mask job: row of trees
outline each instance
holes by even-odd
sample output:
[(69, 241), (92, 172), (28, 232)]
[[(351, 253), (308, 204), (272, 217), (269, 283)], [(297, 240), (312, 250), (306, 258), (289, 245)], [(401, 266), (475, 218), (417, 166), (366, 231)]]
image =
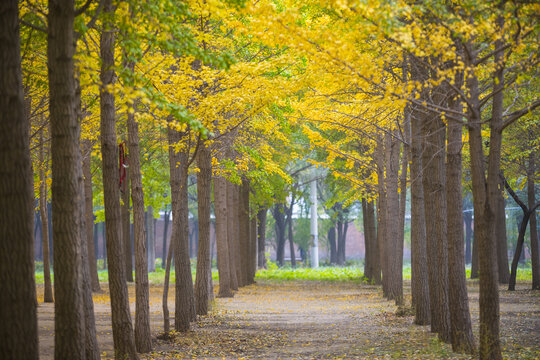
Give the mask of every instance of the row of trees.
[[(507, 2), (380, 2), (356, 3), (303, 1), (293, 4), (264, 1), (242, 4), (219, 2), (51, 0), (47, 2), (2, 2), (2, 59), (0, 67), (2, 161), (0, 205), (2, 229), (0, 281), (7, 286), (1, 297), (1, 355), (37, 357), (36, 299), (31, 251), (34, 196), (38, 195), (43, 217), (50, 184), (52, 212), (56, 358), (99, 358), (91, 292), (99, 287), (92, 235), (94, 208), (103, 207), (96, 215), (105, 221), (115, 358), (132, 358), (152, 348), (148, 315), (148, 268), (144, 214), (147, 204), (157, 209), (170, 201), (173, 220), (166, 269), (175, 263), (175, 330), (186, 331), (197, 314), (207, 313), (212, 293), (209, 230), (213, 195), (220, 281), (219, 296), (231, 296), (235, 289), (253, 282), (256, 260), (262, 266), (267, 208), (274, 211), (279, 264), (283, 264), (286, 232), (293, 256), (292, 209), (300, 194), (299, 175), (308, 165), (330, 169), (329, 192), (319, 189), (328, 213), (336, 222), (334, 262), (343, 263), (348, 208), (354, 200), (362, 200), (366, 241), (366, 277), (382, 284), (385, 297), (403, 303), (402, 261), (407, 186), (411, 193), (412, 292), (417, 324), (427, 324), (457, 351), (475, 352), (465, 282), (462, 187), (469, 186), (473, 194), (476, 258), (480, 281), (480, 358), (501, 359), (498, 310), (498, 282), (504, 279), (506, 245), (496, 229), (502, 219), (503, 169), (508, 190), (528, 183), (528, 204), (518, 202), (525, 215), (518, 244), (522, 244), (528, 219), (534, 234), (535, 222), (538, 140), (537, 91), (538, 25), (534, 4)], [(196, 279), (193, 284), (188, 247), (188, 174), (197, 175), (199, 238)], [(136, 313), (133, 327), (127, 294), (129, 225), (132, 216), (135, 248)], [(533, 286), (538, 286), (538, 241), (532, 241)], [(164, 290), (165, 331), (169, 330), (168, 274)], [(520, 181), (519, 169), (527, 168), (527, 181)], [(125, 152), (130, 153), (128, 164), (120, 160)], [(118, 144), (125, 142), (127, 151), (119, 151)], [(32, 192), (32, 163), (36, 174)]]

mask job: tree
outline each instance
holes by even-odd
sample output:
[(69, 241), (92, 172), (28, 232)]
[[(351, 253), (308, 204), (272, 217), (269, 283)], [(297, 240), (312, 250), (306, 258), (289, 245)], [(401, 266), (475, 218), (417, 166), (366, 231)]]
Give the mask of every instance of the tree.
[(33, 245), (33, 205), (32, 176), (29, 143), (29, 125), (25, 112), (21, 70), (18, 2), (10, 0), (0, 3), (0, 52), (2, 56), (0, 63), (0, 158), (3, 168), (0, 177), (0, 222), (4, 224), (0, 229), (0, 279), (3, 289), (0, 299), (0, 335), (3, 339), (0, 343), (0, 357), (7, 358), (39, 359), (38, 343), (37, 310), (32, 253)]
[(229, 251), (227, 227), (227, 187), (226, 180), (222, 177), (215, 176), (213, 181), (215, 222), (215, 226), (217, 253), (217, 261), (219, 277), (219, 290), (218, 297), (232, 297), (233, 295), (231, 287), (231, 276), (233, 275), (230, 270), (229, 259)]
[(39, 175), (40, 187), (39, 200), (40, 212), (42, 227), (42, 233), (43, 258), (44, 280), (44, 302), (53, 302), (52, 281), (51, 283), (49, 244), (49, 232), (47, 208), (47, 182), (45, 178), (45, 172), (49, 165), (45, 163), (43, 129), (40, 132), (40, 143), (39, 160), (40, 164)]
[(115, 126), (116, 122), (115, 115), (115, 98), (110, 88), (114, 83), (114, 64), (115, 32), (113, 20), (114, 8), (111, 0), (105, 0), (103, 14), (105, 19), (100, 43), (102, 64), (100, 77), (102, 84), (100, 91), (101, 119), (101, 148), (103, 163), (103, 186), (105, 210), (106, 236), (106, 242), (108, 258), (109, 286), (110, 290), (113, 334), (115, 353), (115, 358), (120, 359), (126, 358), (137, 359), (136, 349), (134, 339), (133, 327), (130, 314), (128, 293), (126, 281), (125, 257), (131, 254), (124, 254), (121, 223), (119, 186), (120, 182), (118, 167), (118, 151)]

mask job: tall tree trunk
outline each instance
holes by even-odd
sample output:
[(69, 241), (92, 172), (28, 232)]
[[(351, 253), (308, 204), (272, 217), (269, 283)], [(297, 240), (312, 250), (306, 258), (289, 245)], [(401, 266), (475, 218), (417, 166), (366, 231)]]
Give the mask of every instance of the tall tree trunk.
[(128, 112), (127, 117), (128, 139), (128, 143), (130, 158), (129, 169), (129, 176), (131, 187), (131, 195), (133, 210), (133, 230), (135, 254), (135, 283), (136, 299), (135, 322), (135, 343), (138, 352), (143, 353), (150, 352), (152, 348), (149, 314), (149, 286), (146, 241), (146, 236), (144, 222), (144, 208), (145, 210), (140, 160), (138, 125), (135, 119), (134, 113)]
[(124, 245), (125, 262), (126, 270), (126, 281), (130, 282), (134, 282), (133, 275), (133, 254), (131, 233), (130, 216), (131, 218), (129, 206), (130, 202), (130, 176), (126, 173), (125, 179), (122, 181), (121, 190), (121, 196), (122, 200), (121, 209), (122, 236), (122, 240)]
[(55, 292), (55, 358), (85, 359), (85, 334), (84, 299), (82, 283), (81, 244), (81, 226), (80, 209), (82, 200), (79, 193), (79, 170), (81, 163), (79, 146), (80, 132), (78, 117), (77, 85), (75, 79), (73, 55), (75, 51), (74, 25), (74, 1), (65, 1), (49, 2), (48, 27), (48, 61), (50, 96), (51, 137), (52, 183), (52, 213), (54, 248), (53, 254), (54, 258), (53, 265), (55, 276), (54, 288)]
[(209, 276), (211, 279), (210, 244), (210, 232), (211, 220), (210, 220), (212, 164), (211, 165), (212, 156), (207, 144), (201, 143), (197, 156), (197, 162), (200, 170), (197, 174), (198, 217), (199, 231), (199, 243), (197, 255), (197, 262), (195, 288), (196, 311), (198, 315), (207, 315), (209, 310)]
[(249, 242), (250, 238), (249, 204), (249, 194), (250, 190), (249, 181), (244, 178), (240, 187), (239, 188), (239, 214), (238, 218), (239, 224), (239, 233), (241, 258), (242, 276), (242, 284), (245, 286), (249, 284), (249, 268), (250, 246)]
[[(0, 295), (0, 357), (7, 359), (39, 359), (37, 316), (37, 303), (34, 274), (33, 251), (33, 237), (34, 201), (32, 181), (32, 172), (29, 145), (29, 125), (25, 111), (22, 82), (20, 48), (18, 2), (14, 0), (0, 2), (0, 31), (2, 38), (0, 42), (0, 52), (2, 56), (0, 63), (0, 161), (2, 168), (0, 175), (0, 238), (0, 281), (2, 288)], [(50, 88), (57, 93), (65, 87), (66, 83), (57, 83)], [(58, 113), (51, 113), (52, 122), (59, 123)], [(58, 15), (58, 6), (52, 10), (53, 17)], [(52, 30), (56, 30), (59, 21), (55, 19)], [(67, 295), (76, 297), (76, 294), (62, 293), (61, 298)], [(58, 67), (56, 56), (52, 59)], [(61, 46), (67, 44), (59, 42), (56, 46)], [(59, 241), (65, 241), (66, 237), (61, 237)], [(69, 27), (72, 22), (64, 25)], [(55, 51), (48, 54), (56, 55)], [(76, 238), (71, 241), (76, 243)]]
[(257, 263), (259, 269), (266, 268), (265, 246), (266, 244), (266, 226), (267, 208), (265, 207), (259, 210), (257, 214), (257, 225), (258, 223), (257, 232), (257, 237), (258, 247), (257, 245), (258, 253), (258, 265)]
[(503, 194), (504, 190), (504, 186), (501, 182), (500, 185), (496, 200), (496, 219), (495, 232), (497, 247), (497, 256), (498, 272), (499, 284), (508, 284), (509, 278), (508, 248), (507, 245), (505, 201)]
[(448, 261), (449, 285), (449, 299), (452, 351), (473, 354), (475, 350), (469, 307), (466, 282), (464, 251), (463, 213), (462, 190), (462, 162), (461, 158), (462, 138), (462, 124), (450, 123), (447, 127), (447, 155), (446, 172), (447, 211)]
[(451, 343), (451, 330), (449, 309), (447, 235), (447, 217), (445, 165), (444, 160), (445, 130), (443, 121), (440, 117), (429, 114), (424, 117), (422, 126), (423, 146), (422, 163), (424, 167), (424, 172), (422, 177), (424, 192), (424, 203), (425, 213), (430, 215), (426, 217), (426, 229), (429, 285), (431, 316), (431, 330), (439, 334), (439, 338), (445, 342)]
[(398, 247), (401, 242), (399, 238), (399, 202), (398, 185), (399, 163), (399, 151), (400, 147), (396, 138), (388, 132), (386, 138), (387, 167), (386, 172), (387, 217), (386, 228), (387, 260), (387, 267), (389, 280), (387, 296), (389, 300), (395, 300), (396, 305), (402, 305), (403, 303), (402, 257), (399, 259), (399, 251)]
[[(486, 181), (485, 166), (485, 158), (483, 150), (483, 138), (481, 132), (481, 113), (477, 78), (472, 74), (467, 78), (471, 104), (468, 115), (469, 139), (471, 162), (472, 187), (474, 203), (474, 228), (475, 240), (478, 244), (478, 257), (480, 288), (480, 344), (479, 351), (481, 359), (502, 359), (499, 336), (499, 303), (497, 257), (496, 244), (493, 243), (494, 235), (494, 209), (492, 196), (496, 196), (499, 172), (500, 139), (501, 131), (499, 121), (492, 118), (490, 125), (491, 129), (490, 150), (488, 161), (488, 177)], [(467, 64), (473, 63), (474, 59), (467, 58)]]
[(155, 225), (153, 209), (152, 205), (148, 205), (147, 210), (147, 230), (148, 228), (147, 236), (148, 252), (147, 250), (148, 264), (148, 272), (155, 272)]
[(463, 214), (465, 231), (465, 260), (466, 264), (471, 264), (472, 260), (472, 212), (466, 210)]
[(286, 221), (288, 234), (289, 248), (291, 260), (291, 265), (294, 269), (296, 267), (296, 263), (294, 247), (294, 235), (293, 233), (292, 214), (295, 199), (293, 193), (291, 200), (291, 204), (287, 209), (287, 217)]
[(84, 193), (85, 195), (85, 212), (86, 234), (86, 242), (87, 246), (89, 267), (92, 291), (96, 292), (101, 290), (98, 277), (96, 255), (95, 249), (94, 232), (93, 198), (92, 185), (91, 159), (92, 145), (91, 140), (85, 139), (83, 142), (83, 147), (84, 151), (83, 158)]
[(388, 255), (386, 243), (387, 219), (387, 207), (386, 188), (384, 175), (385, 169), (384, 162), (384, 145), (382, 137), (379, 135), (377, 139), (377, 148), (375, 156), (375, 161), (377, 169), (377, 176), (378, 182), (377, 186), (378, 190), (377, 217), (377, 242), (379, 245), (379, 260), (381, 265), (383, 293), (386, 295), (388, 292), (388, 284), (389, 276), (387, 266), (387, 255)]
[(227, 233), (227, 184), (225, 179), (221, 177), (214, 177), (214, 201), (215, 223), (215, 228), (217, 252), (217, 261), (219, 277), (219, 290), (218, 297), (233, 297), (233, 294), (231, 290), (231, 268), (229, 262), (229, 249)]
[(39, 190), (40, 193), (39, 198), (39, 202), (41, 219), (42, 229), (41, 233), (43, 248), (43, 258), (44, 280), (44, 302), (49, 303), (53, 303), (53, 295), (51, 278), (50, 267), (49, 242), (49, 237), (47, 213), (47, 185), (45, 171), (48, 167), (48, 161), (45, 163), (44, 149), (43, 128), (40, 132), (39, 171), (39, 179), (40, 183)]
[(529, 155), (529, 167), (527, 173), (528, 208), (531, 209), (530, 220), (530, 233), (531, 251), (532, 273), (532, 290), (540, 290), (540, 259), (538, 237), (535, 207), (536, 200), (535, 189), (536, 154), (533, 150)]
[[(473, 279), (477, 279), (478, 277), (478, 241), (477, 236), (475, 231), (473, 229), (472, 234), (472, 246), (471, 265), (471, 269), (470, 278)], [(474, 227), (476, 227), (475, 221), (473, 220), (471, 221)], [(471, 220), (474, 213), (474, 210), (472, 215), (471, 216)]]
[(336, 235), (336, 227), (334, 223), (333, 226), (328, 230), (327, 237), (330, 248), (330, 264), (337, 264), (337, 256)]
[[(126, 281), (125, 257), (130, 254), (124, 254), (122, 239), (119, 186), (118, 153), (117, 140), (115, 130), (115, 103), (114, 94), (106, 89), (114, 83), (114, 64), (115, 30), (112, 23), (108, 20), (105, 24), (101, 37), (101, 72), (100, 76), (102, 84), (100, 91), (101, 105), (101, 144), (103, 164), (103, 183), (106, 231), (106, 243), (108, 258), (109, 286), (111, 301), (113, 337), (116, 359), (137, 359), (133, 330), (129, 305), (128, 291)], [(105, 0), (103, 11), (106, 19), (113, 18), (114, 8), (111, 0)]]
[(282, 203), (280, 203), (275, 205), (272, 211), (275, 221), (276, 245), (277, 245), (276, 254), (276, 261), (279, 267), (284, 266), (284, 257), (285, 235), (285, 222), (284, 207)]
[(162, 302), (162, 306), (164, 322), (164, 334), (167, 339), (169, 337), (170, 327), (170, 317), (168, 307), (168, 297), (169, 289), (170, 273), (174, 247), (172, 246), (173, 244), (171, 243), (167, 252), (165, 273), (164, 282)]
[(413, 109), (411, 120), (411, 163), (410, 167), (411, 177), (411, 259), (412, 273), (411, 286), (413, 294), (415, 313), (415, 323), (419, 325), (428, 325), (431, 321), (431, 303), (429, 289), (427, 248), (426, 229), (426, 219), (425, 215), (422, 164), (422, 136), (421, 125), (422, 117), (421, 113)]
[(370, 243), (370, 252), (369, 250), (371, 260), (369, 261), (370, 265), (370, 272), (371, 276), (370, 279), (376, 284), (381, 284), (381, 271), (377, 240), (377, 234), (376, 221), (375, 210), (373, 201), (366, 201), (366, 210), (364, 214), (366, 215), (366, 225), (367, 233), (369, 234), (368, 239)]
[(170, 177), (173, 219), (171, 239), (171, 244), (174, 248), (175, 276), (175, 289), (176, 293), (175, 302), (175, 331), (189, 331), (191, 321), (194, 321), (196, 316), (195, 309), (194, 293), (189, 254), (188, 207), (188, 190), (187, 186), (188, 172), (188, 149), (182, 149), (178, 152), (175, 151), (175, 147), (181, 140), (181, 134), (169, 126), (168, 131)]
[(239, 286), (239, 279), (237, 275), (237, 267), (236, 263), (240, 261), (236, 243), (237, 239), (235, 234), (233, 202), (234, 198), (233, 191), (234, 191), (233, 186), (228, 180), (226, 183), (226, 205), (227, 211), (227, 237), (229, 252), (229, 270), (231, 282), (231, 290), (238, 290)]
[(248, 280), (249, 284), (255, 283), (255, 277), (257, 269), (257, 255), (258, 257), (257, 246), (258, 243), (257, 238), (257, 233), (258, 229), (257, 222), (257, 216), (252, 213), (250, 221), (250, 243), (249, 266), (249, 278)]
[(164, 227), (163, 231), (162, 248), (162, 260), (161, 269), (165, 269), (166, 265), (167, 251), (168, 230), (170, 217), (170, 212), (165, 209), (163, 219), (164, 217)]
[(231, 184), (232, 188), (232, 203), (231, 210), (233, 213), (233, 217), (228, 219), (232, 222), (234, 236), (236, 259), (236, 272), (238, 284), (239, 287), (242, 287), (246, 285), (244, 276), (243, 272), (244, 262), (243, 258), (244, 252), (242, 248), (242, 244), (243, 244), (241, 231), (240, 220), (241, 214), (240, 185)]

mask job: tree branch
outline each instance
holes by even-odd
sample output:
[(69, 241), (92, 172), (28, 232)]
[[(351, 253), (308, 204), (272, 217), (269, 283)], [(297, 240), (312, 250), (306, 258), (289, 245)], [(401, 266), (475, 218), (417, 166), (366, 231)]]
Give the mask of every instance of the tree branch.
[(536, 99), (533, 103), (526, 107), (522, 109), (509, 114), (506, 116), (507, 118), (504, 122), (501, 127), (501, 130), (503, 130), (521, 117), (525, 115), (530, 112), (536, 108), (540, 106), (540, 99)]
[(513, 190), (510, 186), (509, 184), (502, 173), (499, 175), (504, 184), (505, 188), (509, 194), (514, 200), (522, 209), (524, 213), (528, 213), (529, 211), (527, 207), (521, 200)]

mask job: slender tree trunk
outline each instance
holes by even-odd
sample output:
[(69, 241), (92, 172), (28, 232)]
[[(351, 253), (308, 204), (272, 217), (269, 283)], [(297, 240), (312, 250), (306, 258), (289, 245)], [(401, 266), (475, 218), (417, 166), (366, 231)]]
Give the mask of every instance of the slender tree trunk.
[(285, 235), (285, 224), (284, 207), (282, 203), (280, 203), (275, 205), (272, 211), (275, 221), (276, 244), (277, 246), (276, 257), (276, 261), (279, 267), (284, 266), (284, 257)]
[[(110, 21), (105, 22), (101, 38), (101, 80), (103, 85), (100, 90), (101, 106), (101, 144), (103, 164), (103, 183), (106, 229), (106, 240), (108, 259), (109, 285), (111, 299), (113, 338), (116, 359), (137, 359), (133, 330), (130, 311), (127, 285), (125, 281), (126, 277), (125, 256), (122, 241), (122, 235), (120, 205), (117, 139), (115, 131), (115, 95), (105, 89), (114, 83), (114, 61), (115, 31)], [(111, 18), (114, 12), (112, 0), (105, 0), (103, 11), (106, 17)]]
[(328, 231), (327, 236), (330, 248), (330, 263), (333, 264), (337, 264), (337, 256), (336, 235), (336, 227), (334, 223), (333, 225)]
[(171, 239), (171, 244), (174, 248), (175, 274), (175, 289), (176, 293), (175, 302), (175, 330), (183, 332), (189, 330), (191, 321), (196, 319), (194, 293), (189, 254), (188, 207), (188, 190), (187, 186), (188, 172), (188, 149), (183, 149), (176, 153), (174, 148), (181, 140), (181, 134), (170, 127), (168, 129), (169, 153), (170, 176), (173, 219)]
[[(2, 166), (0, 173), (0, 236), (0, 282), (2, 289), (0, 296), (0, 357), (7, 359), (39, 359), (37, 316), (37, 303), (34, 274), (33, 251), (33, 237), (34, 201), (32, 181), (32, 172), (29, 145), (29, 123), (25, 111), (22, 82), (20, 48), (18, 2), (14, 0), (0, 2), (0, 53), (2, 57), (0, 64), (0, 162)], [(51, 91), (63, 91), (66, 83), (58, 84), (51, 86)], [(58, 113), (51, 113), (51, 118), (56, 124), (67, 118), (58, 118)], [(58, 65), (55, 51), (50, 52), (54, 65)], [(53, 39), (59, 51), (64, 43), (57, 41), (63, 39)], [(52, 17), (58, 17), (58, 6), (52, 10)], [(56, 30), (59, 19), (55, 19), (52, 30)], [(66, 294), (74, 298), (75, 294)], [(65, 298), (66, 293), (60, 296)]]
[(242, 184), (239, 188), (239, 218), (238, 216), (239, 223), (240, 243), (242, 274), (242, 284), (245, 286), (249, 284), (249, 280), (250, 246), (249, 239), (250, 241), (250, 232), (249, 209), (249, 194), (250, 190), (249, 181), (244, 178)]
[(42, 229), (41, 233), (43, 248), (43, 258), (44, 280), (44, 302), (49, 303), (53, 303), (53, 295), (51, 278), (50, 267), (48, 222), (47, 215), (47, 185), (45, 171), (48, 167), (48, 161), (45, 163), (44, 149), (43, 128), (40, 132), (39, 171), (39, 179), (40, 183), (39, 190), (40, 192), (39, 201)]
[(377, 141), (377, 148), (375, 156), (375, 160), (377, 169), (377, 174), (378, 182), (377, 186), (378, 190), (377, 217), (377, 242), (379, 246), (379, 251), (378, 253), (381, 266), (383, 292), (386, 296), (388, 292), (388, 286), (389, 276), (387, 266), (387, 259), (388, 253), (386, 243), (387, 219), (387, 201), (386, 188), (384, 175), (385, 169), (384, 162), (384, 144), (381, 136), (379, 134)]
[[(472, 234), (472, 252), (471, 267), (471, 271), (470, 278), (473, 279), (477, 279), (478, 277), (478, 241), (476, 232), (473, 229)], [(473, 227), (476, 227), (476, 222), (472, 220)], [(473, 213), (474, 215), (474, 210)], [(471, 217), (472, 219), (472, 214)]]
[(161, 269), (165, 269), (166, 265), (167, 249), (168, 231), (170, 216), (170, 212), (166, 210), (164, 212), (164, 224), (163, 237), (162, 242), (163, 240), (162, 249), (162, 260)]
[(233, 294), (231, 290), (231, 275), (229, 260), (229, 249), (227, 233), (227, 184), (225, 179), (221, 177), (214, 177), (214, 201), (215, 223), (215, 228), (217, 252), (217, 261), (219, 277), (219, 290), (218, 297), (233, 297)]
[(465, 260), (466, 264), (471, 264), (472, 260), (472, 213), (468, 211), (467, 211), (463, 213), (465, 232)]
[(294, 203), (294, 194), (291, 199), (291, 203), (289, 208), (287, 208), (287, 217), (286, 221), (288, 234), (289, 248), (291, 260), (291, 265), (294, 269), (296, 267), (296, 263), (294, 247), (294, 237), (293, 233), (292, 214)]
[(101, 291), (97, 269), (94, 235), (94, 226), (93, 203), (92, 181), (91, 162), (92, 142), (86, 138), (83, 142), (84, 153), (83, 160), (84, 192), (85, 196), (85, 211), (86, 233), (86, 242), (87, 246), (89, 267), (92, 291), (96, 292)]
[(531, 252), (532, 274), (532, 290), (540, 290), (540, 261), (538, 237), (535, 207), (536, 200), (535, 189), (536, 153), (534, 151), (529, 154), (529, 166), (527, 174), (528, 207), (531, 209), (530, 222), (530, 232)]
[(211, 279), (210, 244), (210, 230), (211, 220), (210, 220), (212, 164), (211, 165), (212, 156), (207, 144), (201, 143), (198, 151), (197, 158), (198, 166), (200, 170), (197, 175), (197, 184), (199, 231), (199, 244), (197, 256), (197, 262), (195, 288), (195, 292), (196, 310), (198, 315), (207, 315), (209, 310), (209, 276)]
[(147, 208), (148, 221), (147, 226), (148, 230), (147, 237), (148, 249), (147, 253), (148, 261), (148, 272), (155, 272), (155, 224), (154, 217), (153, 208), (150, 204)]
[(258, 254), (257, 247), (258, 242), (257, 239), (257, 233), (258, 229), (257, 222), (257, 218), (253, 213), (250, 222), (250, 243), (249, 266), (249, 278), (248, 280), (249, 284), (255, 283), (255, 277), (257, 269), (257, 258)]
[(495, 233), (497, 245), (497, 258), (499, 281), (500, 284), (508, 284), (509, 278), (508, 248), (507, 245), (506, 222), (505, 204), (505, 200), (503, 196), (504, 186), (501, 182), (500, 187), (496, 200), (496, 226)]
[(257, 245), (258, 253), (258, 269), (266, 268), (265, 246), (266, 244), (265, 238), (266, 236), (266, 226), (267, 208), (261, 208), (257, 214), (257, 225), (258, 223), (257, 232), (257, 237), (258, 247)]
[(237, 266), (236, 264), (239, 260), (239, 255), (237, 251), (236, 243), (236, 239), (234, 223), (233, 216), (234, 218), (233, 201), (234, 197), (233, 192), (233, 186), (228, 180), (226, 183), (226, 197), (227, 219), (227, 237), (229, 252), (229, 271), (231, 282), (231, 290), (238, 290), (239, 286), (239, 280), (237, 274)]
[(399, 238), (399, 202), (398, 185), (399, 163), (399, 151), (400, 147), (398, 142), (390, 133), (386, 133), (386, 138), (387, 166), (386, 170), (387, 220), (386, 232), (387, 256), (387, 268), (389, 280), (387, 296), (389, 300), (395, 300), (396, 305), (403, 305), (402, 257), (399, 259), (399, 243), (401, 242)]
[(122, 200), (121, 211), (122, 235), (122, 239), (124, 246), (125, 261), (126, 271), (126, 281), (130, 282), (134, 282), (133, 275), (133, 254), (131, 234), (130, 215), (129, 205), (130, 203), (130, 176), (126, 173), (125, 179), (122, 183), (121, 188), (121, 196)]
[(170, 273), (174, 247), (172, 246), (173, 244), (171, 243), (167, 252), (165, 272), (163, 293), (162, 302), (162, 306), (164, 321), (164, 334), (167, 339), (169, 337), (170, 329), (170, 317), (168, 307), (168, 298), (170, 277)]
[(245, 276), (243, 273), (244, 264), (245, 260), (243, 260), (244, 252), (242, 248), (242, 244), (243, 244), (241, 231), (242, 229), (240, 224), (241, 210), (240, 205), (241, 207), (241, 193), (240, 185), (231, 184), (232, 188), (232, 205), (231, 209), (234, 215), (230, 220), (232, 220), (233, 231), (234, 235), (235, 247), (235, 251), (237, 255), (236, 260), (236, 270), (238, 285), (240, 287), (246, 286), (245, 280)]
[(369, 261), (370, 267), (370, 280), (377, 284), (381, 284), (381, 273), (380, 260), (378, 251), (377, 238), (377, 231), (375, 221), (376, 221), (374, 204), (373, 201), (366, 201), (366, 210), (364, 214), (366, 218), (365, 231), (369, 234), (368, 238), (370, 251), (369, 252), (369, 256), (371, 260)]
[(146, 241), (146, 236), (144, 222), (144, 196), (141, 173), (139, 143), (138, 124), (135, 119), (134, 113), (128, 112), (127, 118), (128, 138), (128, 143), (130, 158), (129, 169), (129, 176), (131, 188), (131, 195), (133, 210), (133, 230), (135, 254), (135, 285), (136, 299), (135, 322), (135, 343), (138, 352), (143, 353), (150, 352), (152, 348), (149, 314), (149, 286)]
[(466, 282), (464, 250), (463, 210), (462, 193), (462, 162), (461, 158), (462, 138), (462, 124), (449, 123), (447, 127), (447, 158), (446, 169), (447, 213), (448, 261), (449, 283), (450, 288), (449, 299), (452, 349), (456, 352), (461, 352), (473, 354), (475, 350), (469, 307)]
[[(471, 159), (472, 186), (474, 202), (474, 226), (475, 242), (478, 242), (478, 257), (480, 288), (480, 345), (479, 349), (480, 359), (502, 359), (499, 336), (499, 303), (497, 257), (496, 244), (493, 243), (494, 235), (494, 212), (492, 194), (494, 195), (497, 190), (498, 179), (493, 179), (493, 171), (498, 178), (499, 167), (498, 160), (493, 158), (500, 150), (500, 139), (501, 131), (497, 122), (492, 119), (490, 125), (492, 129), (490, 144), (490, 149), (488, 169), (488, 180), (486, 181), (484, 162), (485, 158), (483, 150), (483, 140), (481, 132), (481, 113), (479, 104), (478, 85), (476, 77), (473, 75), (468, 78), (468, 86), (470, 93), (470, 101), (473, 105), (468, 114), (469, 140)], [(474, 61), (471, 59), (467, 59), (469, 64)], [(492, 183), (495, 180), (495, 189)]]

